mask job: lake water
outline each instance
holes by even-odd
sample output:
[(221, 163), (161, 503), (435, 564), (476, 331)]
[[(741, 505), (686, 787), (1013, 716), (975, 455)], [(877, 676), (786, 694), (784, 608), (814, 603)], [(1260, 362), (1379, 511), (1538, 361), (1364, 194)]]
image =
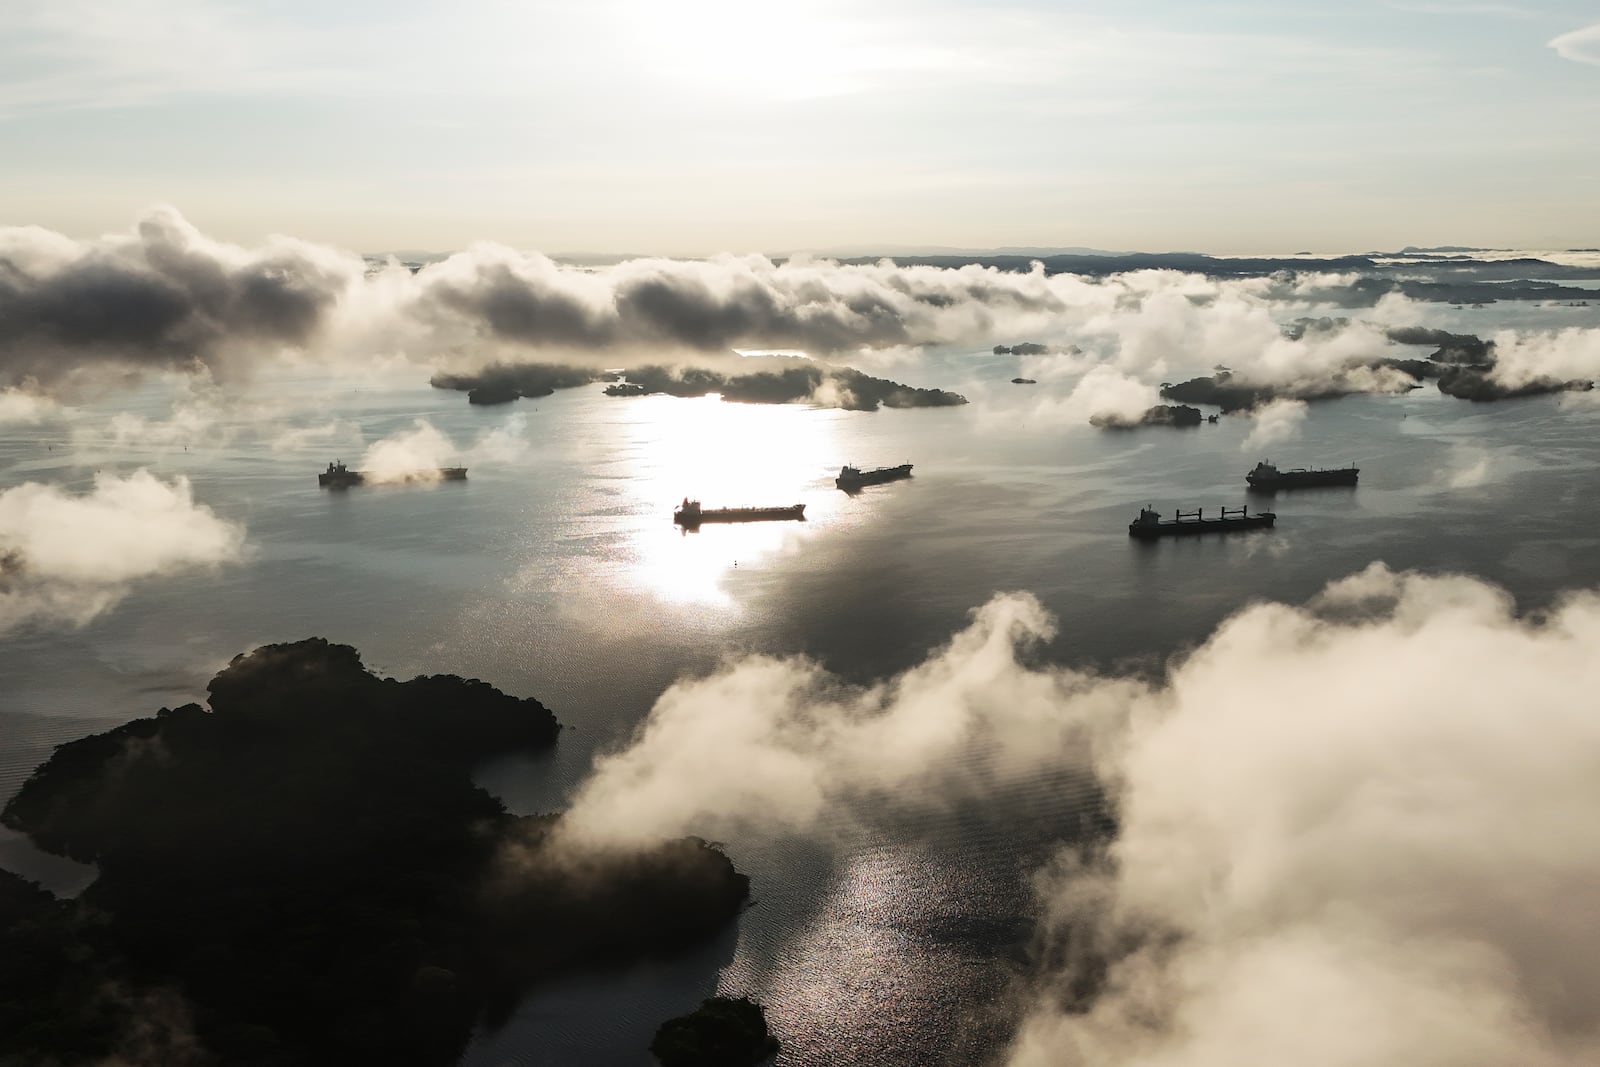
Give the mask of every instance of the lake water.
[[(1400, 397), (1353, 397), (1313, 406), (1297, 437), (1269, 449), (1282, 466), (1360, 464), (1360, 487), (1277, 495), (1273, 532), (1140, 544), (1124, 531), (1139, 509), (1266, 503), (1245, 496), (1243, 475), (1264, 453), (1244, 446), (1253, 424), (1239, 417), (1189, 430), (1098, 431), (1049, 414), (1072, 382), (1013, 386), (1014, 359), (939, 349), (882, 371), (892, 378), (965, 392), (965, 408), (862, 413), (659, 398), (607, 399), (596, 386), (486, 410), (418, 383), (424, 374), (349, 382), (288, 374), (257, 382), (202, 430), (158, 444), (118, 443), (106, 418), (115, 410), (163, 419), (173, 396), (158, 386), (106, 400), (65, 423), (0, 428), (0, 488), (35, 479), (86, 489), (96, 469), (188, 475), (198, 499), (249, 528), (250, 557), (241, 565), (138, 585), (117, 608), (79, 630), (28, 630), (0, 638), (0, 794), (8, 795), (53, 742), (204, 695), (204, 682), (236, 652), (315, 634), (354, 645), (383, 674), (460, 673), (542, 700), (569, 726), (552, 756), (485, 767), (481, 780), (520, 811), (558, 809), (599, 753), (621, 746), (667, 684), (745, 652), (805, 653), (852, 682), (881, 678), (919, 662), (997, 591), (1031, 590), (1061, 622), (1048, 659), (1109, 670), (1152, 670), (1253, 599), (1300, 601), (1366, 564), (1482, 574), (1535, 608), (1568, 587), (1600, 585), (1600, 407), (1582, 396), (1471, 406), (1426, 388)], [(792, 1064), (973, 1062), (1002, 1041), (1012, 1018), (1007, 991), (1026, 963), (1030, 916), (1026, 876), (1098, 801), (1092, 784), (1066, 766), (1058, 775), (835, 847), (800, 839), (725, 842), (758, 899), (734, 931), (691, 956), (535, 991), (505, 1030), (480, 1038), (466, 1064), (650, 1063), (644, 1048), (656, 1024), (718, 989), (760, 998)], [(474, 453), (468, 482), (321, 492), (313, 477), (335, 454), (354, 461), (361, 444), (408, 428), (420, 417), (465, 446), (495, 432), (519, 448)], [(806, 522), (676, 529), (670, 510), (686, 494), (711, 505), (806, 503)], [(846, 496), (831, 481), (845, 462), (868, 466), (915, 462), (915, 478)], [(80, 871), (43, 862), (15, 838), (1, 838), (0, 862), (70, 890)], [(1530, 313), (1522, 307), (1441, 313), (1440, 327), (1481, 332)], [(1594, 325), (1595, 309), (1560, 309), (1563, 324)], [(283, 430), (333, 424), (322, 438), (284, 438)]]

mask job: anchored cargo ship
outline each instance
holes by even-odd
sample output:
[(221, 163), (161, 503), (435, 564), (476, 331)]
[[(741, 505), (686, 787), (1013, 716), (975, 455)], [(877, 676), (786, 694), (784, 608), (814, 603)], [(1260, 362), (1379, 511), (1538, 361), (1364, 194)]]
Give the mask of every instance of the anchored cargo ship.
[[(365, 484), (369, 478), (368, 472), (349, 469), (341, 460), (329, 464), (327, 470), (319, 474), (319, 485), (328, 488), (346, 488)], [(466, 467), (448, 467), (404, 472), (392, 475), (384, 475), (383, 481), (393, 481), (465, 480), (467, 471)]]
[(703, 523), (725, 523), (794, 520), (803, 520), (805, 504), (796, 504), (787, 506), (726, 508), (703, 508), (699, 501), (686, 498), (674, 512), (674, 522), (685, 527), (696, 527)]
[(893, 467), (886, 467), (865, 471), (849, 465), (844, 466), (836, 480), (837, 488), (848, 490), (910, 477), (913, 465), (908, 463)]
[(1270, 512), (1260, 512), (1254, 515), (1249, 515), (1247, 507), (1233, 508), (1220, 508), (1220, 517), (1204, 518), (1199, 508), (1191, 512), (1177, 511), (1175, 520), (1163, 521), (1155, 510), (1147, 507), (1142, 509), (1138, 518), (1129, 524), (1129, 536), (1141, 539), (1153, 539), (1165, 536), (1179, 536), (1267, 528), (1274, 526), (1276, 515)]
[(1281, 470), (1269, 461), (1259, 463), (1245, 478), (1252, 489), (1269, 490), (1357, 484), (1359, 469), (1353, 465), (1346, 468), (1320, 469), (1295, 468), (1287, 470)]

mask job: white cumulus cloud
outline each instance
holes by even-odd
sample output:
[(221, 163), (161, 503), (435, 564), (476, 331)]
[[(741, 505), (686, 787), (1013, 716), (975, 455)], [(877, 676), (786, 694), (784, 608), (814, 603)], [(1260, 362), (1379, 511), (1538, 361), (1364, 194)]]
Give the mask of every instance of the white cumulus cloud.
[(1118, 832), (1100, 847), (1073, 846), (1040, 876), (1039, 958), (1008, 1059), (1012, 1067), (1344, 1067), (1356, 1063), (1461, 1067), (1575, 1067), (1600, 1061), (1600, 930), (1584, 905), (1600, 875), (1600, 720), (1593, 695), (1600, 691), (1600, 594), (1576, 593), (1543, 615), (1523, 616), (1505, 593), (1474, 578), (1396, 574), (1379, 564), (1333, 585), (1307, 605), (1259, 604), (1241, 611), (1154, 682), (1031, 665), (1023, 651), (1053, 627), (1032, 597), (1006, 594), (978, 611), (969, 627), (906, 674), (866, 688), (848, 687), (808, 660), (750, 657), (667, 691), (627, 749), (601, 761), (568, 815), (569, 832), (604, 841), (683, 832), (832, 833), (886, 810), (978, 800), (1009, 779), (1092, 764), (1110, 799)]
[(1598, 23), (1559, 35), (1547, 43), (1562, 58), (1574, 61), (1592, 64), (1600, 64), (1600, 23)]
[(97, 475), (91, 492), (77, 495), (47, 484), (27, 483), (0, 491), (0, 634), (28, 623), (82, 625), (116, 604), (136, 582), (240, 559), (246, 534), (240, 525), (218, 517), (210, 508), (195, 502), (186, 478), (165, 482), (141, 469), (128, 476)]

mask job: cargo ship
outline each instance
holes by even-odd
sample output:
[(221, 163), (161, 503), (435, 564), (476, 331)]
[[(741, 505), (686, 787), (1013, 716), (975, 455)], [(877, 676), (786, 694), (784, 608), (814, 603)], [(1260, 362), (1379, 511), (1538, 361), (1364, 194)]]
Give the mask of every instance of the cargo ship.
[(718, 508), (703, 508), (699, 501), (686, 498), (674, 512), (674, 522), (685, 527), (696, 527), (703, 523), (726, 523), (795, 520), (804, 520), (805, 504), (769, 507)]
[[(319, 486), (327, 488), (346, 488), (366, 484), (369, 476), (366, 471), (350, 470), (341, 460), (329, 464), (327, 470), (319, 474)], [(466, 467), (449, 467), (403, 472), (382, 477), (384, 482), (401, 481), (465, 480), (467, 472)]]
[(1233, 508), (1222, 507), (1220, 517), (1204, 518), (1199, 508), (1191, 512), (1177, 511), (1175, 520), (1163, 521), (1155, 510), (1147, 507), (1142, 509), (1138, 518), (1129, 524), (1129, 536), (1141, 539), (1153, 539), (1166, 536), (1178, 536), (1268, 528), (1274, 526), (1276, 515), (1270, 512), (1261, 512), (1250, 516), (1247, 507)]
[(1296, 468), (1282, 471), (1269, 461), (1260, 462), (1245, 478), (1252, 489), (1270, 490), (1343, 485), (1353, 485), (1357, 483), (1359, 469), (1353, 465), (1346, 468), (1318, 469)]
[(910, 477), (913, 465), (908, 463), (893, 467), (886, 467), (865, 471), (849, 465), (844, 466), (836, 480), (837, 488), (848, 490)]

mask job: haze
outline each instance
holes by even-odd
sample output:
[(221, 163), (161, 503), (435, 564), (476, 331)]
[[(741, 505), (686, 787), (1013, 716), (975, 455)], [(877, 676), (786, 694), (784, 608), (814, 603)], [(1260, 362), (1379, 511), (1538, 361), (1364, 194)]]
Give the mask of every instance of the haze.
[(460, 248), (480, 237), (550, 252), (705, 254), (720, 251), (893, 251), (909, 247), (1073, 246), (1283, 253), (1454, 243), (1541, 249), (1600, 244), (1600, 144), (1595, 138), (1600, 26), (1589, 4), (1396, 2), (1281, 4), (1079, 4), (798, 0), (778, 6), (709, 0), (451, 5), (424, 0), (219, 6), (194, 0), (19, 0), (0, 9), (0, 191), (9, 221), (86, 237), (122, 227), (156, 203), (176, 203), (202, 231), (248, 244), (276, 231), (363, 251)]

